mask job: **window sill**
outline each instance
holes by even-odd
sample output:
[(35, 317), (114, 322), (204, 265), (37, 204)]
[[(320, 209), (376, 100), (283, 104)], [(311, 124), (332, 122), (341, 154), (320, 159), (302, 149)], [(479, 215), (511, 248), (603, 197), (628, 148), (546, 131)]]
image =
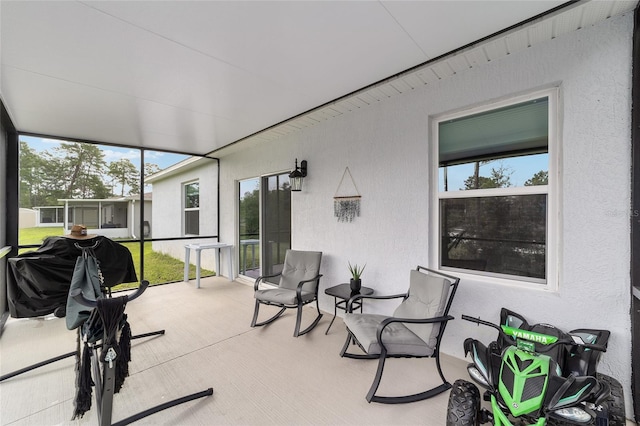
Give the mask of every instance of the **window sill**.
[(516, 279), (517, 278), (508, 278), (501, 276), (497, 276), (472, 273), (467, 270), (447, 267), (440, 267), (439, 270), (456, 276), (460, 278), (461, 282), (468, 281), (487, 285), (502, 286), (517, 289), (528, 289), (546, 292), (557, 292), (557, 287), (551, 283), (542, 283)]

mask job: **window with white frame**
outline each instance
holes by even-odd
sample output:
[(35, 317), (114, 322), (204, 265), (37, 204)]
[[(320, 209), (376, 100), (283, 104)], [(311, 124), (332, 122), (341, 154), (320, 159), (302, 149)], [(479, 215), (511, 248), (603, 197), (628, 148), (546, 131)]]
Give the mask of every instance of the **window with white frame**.
[(438, 164), (438, 205), (437, 209), (438, 263), (441, 268), (456, 268), (475, 274), (540, 284), (550, 284), (554, 270), (549, 260), (555, 258), (554, 245), (550, 243), (556, 225), (551, 221), (555, 207), (552, 195), (554, 186), (553, 167), (557, 142), (555, 137), (557, 93), (555, 89), (457, 114), (439, 118), (434, 122)]
[(184, 235), (199, 235), (199, 210), (200, 206), (199, 195), (199, 181), (184, 184)]

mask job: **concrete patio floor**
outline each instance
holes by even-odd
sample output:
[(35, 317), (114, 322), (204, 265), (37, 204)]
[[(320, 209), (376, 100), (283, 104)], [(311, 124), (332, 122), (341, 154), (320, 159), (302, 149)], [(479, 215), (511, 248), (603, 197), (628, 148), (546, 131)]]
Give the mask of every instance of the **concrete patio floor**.
[[(254, 302), (252, 287), (223, 278), (211, 277), (202, 280), (200, 289), (196, 289), (193, 281), (149, 288), (142, 297), (128, 304), (126, 310), (134, 335), (164, 329), (166, 335), (133, 340), (130, 373), (120, 393), (114, 396), (113, 423), (159, 404), (212, 387), (214, 395), (174, 407), (140, 420), (135, 424), (188, 425), (441, 425), (445, 424), (448, 392), (426, 401), (395, 405), (367, 403), (365, 396), (374, 377), (377, 361), (340, 358), (339, 352), (346, 337), (344, 325), (338, 317), (327, 336), (325, 331), (332, 317), (330, 313), (325, 314), (316, 329), (304, 336), (292, 338), (296, 314), (291, 309), (279, 320), (265, 327), (250, 328)], [(95, 399), (90, 411), (80, 420), (71, 421), (75, 391), (74, 356), (9, 379), (0, 384), (0, 425), (94, 425), (98, 423)], [(49, 316), (37, 319), (9, 319), (0, 340), (0, 374), (5, 374), (55, 356), (73, 351), (76, 346), (76, 333), (66, 329), (64, 320)], [(438, 383), (435, 361), (431, 359), (391, 359), (387, 363), (379, 393), (385, 395), (419, 392)], [(441, 364), (449, 382), (466, 376), (466, 361), (443, 355)], [(313, 317), (313, 312), (305, 311), (303, 322)]]

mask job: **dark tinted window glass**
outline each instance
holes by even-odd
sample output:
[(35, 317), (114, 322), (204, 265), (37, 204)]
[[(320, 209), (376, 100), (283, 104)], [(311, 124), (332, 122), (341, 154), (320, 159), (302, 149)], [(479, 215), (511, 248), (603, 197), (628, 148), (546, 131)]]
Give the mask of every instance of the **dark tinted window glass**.
[(199, 210), (192, 210), (190, 211), (185, 211), (185, 235), (199, 235)]
[(545, 279), (547, 195), (543, 194), (528, 195), (445, 199), (440, 199), (441, 235), (442, 240), (441, 255), (441, 265), (445, 266), (540, 279)]

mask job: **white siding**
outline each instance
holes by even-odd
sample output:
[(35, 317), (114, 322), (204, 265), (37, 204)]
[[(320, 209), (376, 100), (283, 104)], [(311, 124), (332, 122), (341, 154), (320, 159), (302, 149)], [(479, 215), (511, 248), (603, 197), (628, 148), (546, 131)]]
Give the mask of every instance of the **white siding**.
[[(611, 329), (610, 349), (602, 357), (602, 370), (622, 381), (630, 409), (631, 338), (630, 329), (630, 142), (632, 17), (629, 13), (474, 68), (332, 120), (221, 159), (221, 234), (236, 236), (237, 180), (292, 168), (295, 158), (309, 160), (309, 173), (302, 192), (292, 194), (292, 246), (296, 249), (323, 250), (321, 290), (348, 280), (347, 261), (367, 264), (362, 283), (381, 293), (395, 293), (407, 289), (409, 270), (419, 264), (427, 266), (436, 248), (430, 245), (432, 194), (438, 183), (430, 180), (430, 117), (547, 87), (560, 87), (561, 137), (558, 237), (558, 266), (558, 292), (502, 286), (464, 278), (451, 311), (457, 319), (450, 324), (442, 346), (443, 351), (463, 358), (462, 343), (467, 336), (479, 336), (488, 343), (495, 334), (459, 319), (462, 313), (496, 321), (502, 306), (519, 312), (534, 322), (549, 322), (568, 330), (580, 327)], [(352, 223), (339, 223), (333, 216), (333, 197), (344, 169), (348, 166), (362, 196), (361, 216)], [(332, 299), (322, 294), (321, 309), (332, 311)], [(377, 309), (390, 312), (390, 305)]]
[[(212, 160), (203, 162), (200, 166), (189, 169), (181, 173), (153, 182), (153, 193), (151, 230), (153, 238), (172, 238), (184, 236), (183, 231), (184, 211), (183, 184), (198, 180), (200, 184), (200, 209), (199, 216), (200, 220), (199, 231), (202, 236), (218, 235), (217, 222), (217, 211), (218, 169), (217, 162)], [(153, 249), (180, 259), (184, 260), (184, 244), (198, 242), (193, 240), (185, 241), (157, 241), (153, 243)], [(215, 269), (215, 260), (213, 256), (213, 251), (202, 251), (202, 268)], [(190, 263), (195, 263), (194, 257)]]
[(37, 219), (38, 215), (36, 211), (31, 209), (23, 208), (19, 208), (19, 229), (26, 228), (31, 228), (37, 226)]

